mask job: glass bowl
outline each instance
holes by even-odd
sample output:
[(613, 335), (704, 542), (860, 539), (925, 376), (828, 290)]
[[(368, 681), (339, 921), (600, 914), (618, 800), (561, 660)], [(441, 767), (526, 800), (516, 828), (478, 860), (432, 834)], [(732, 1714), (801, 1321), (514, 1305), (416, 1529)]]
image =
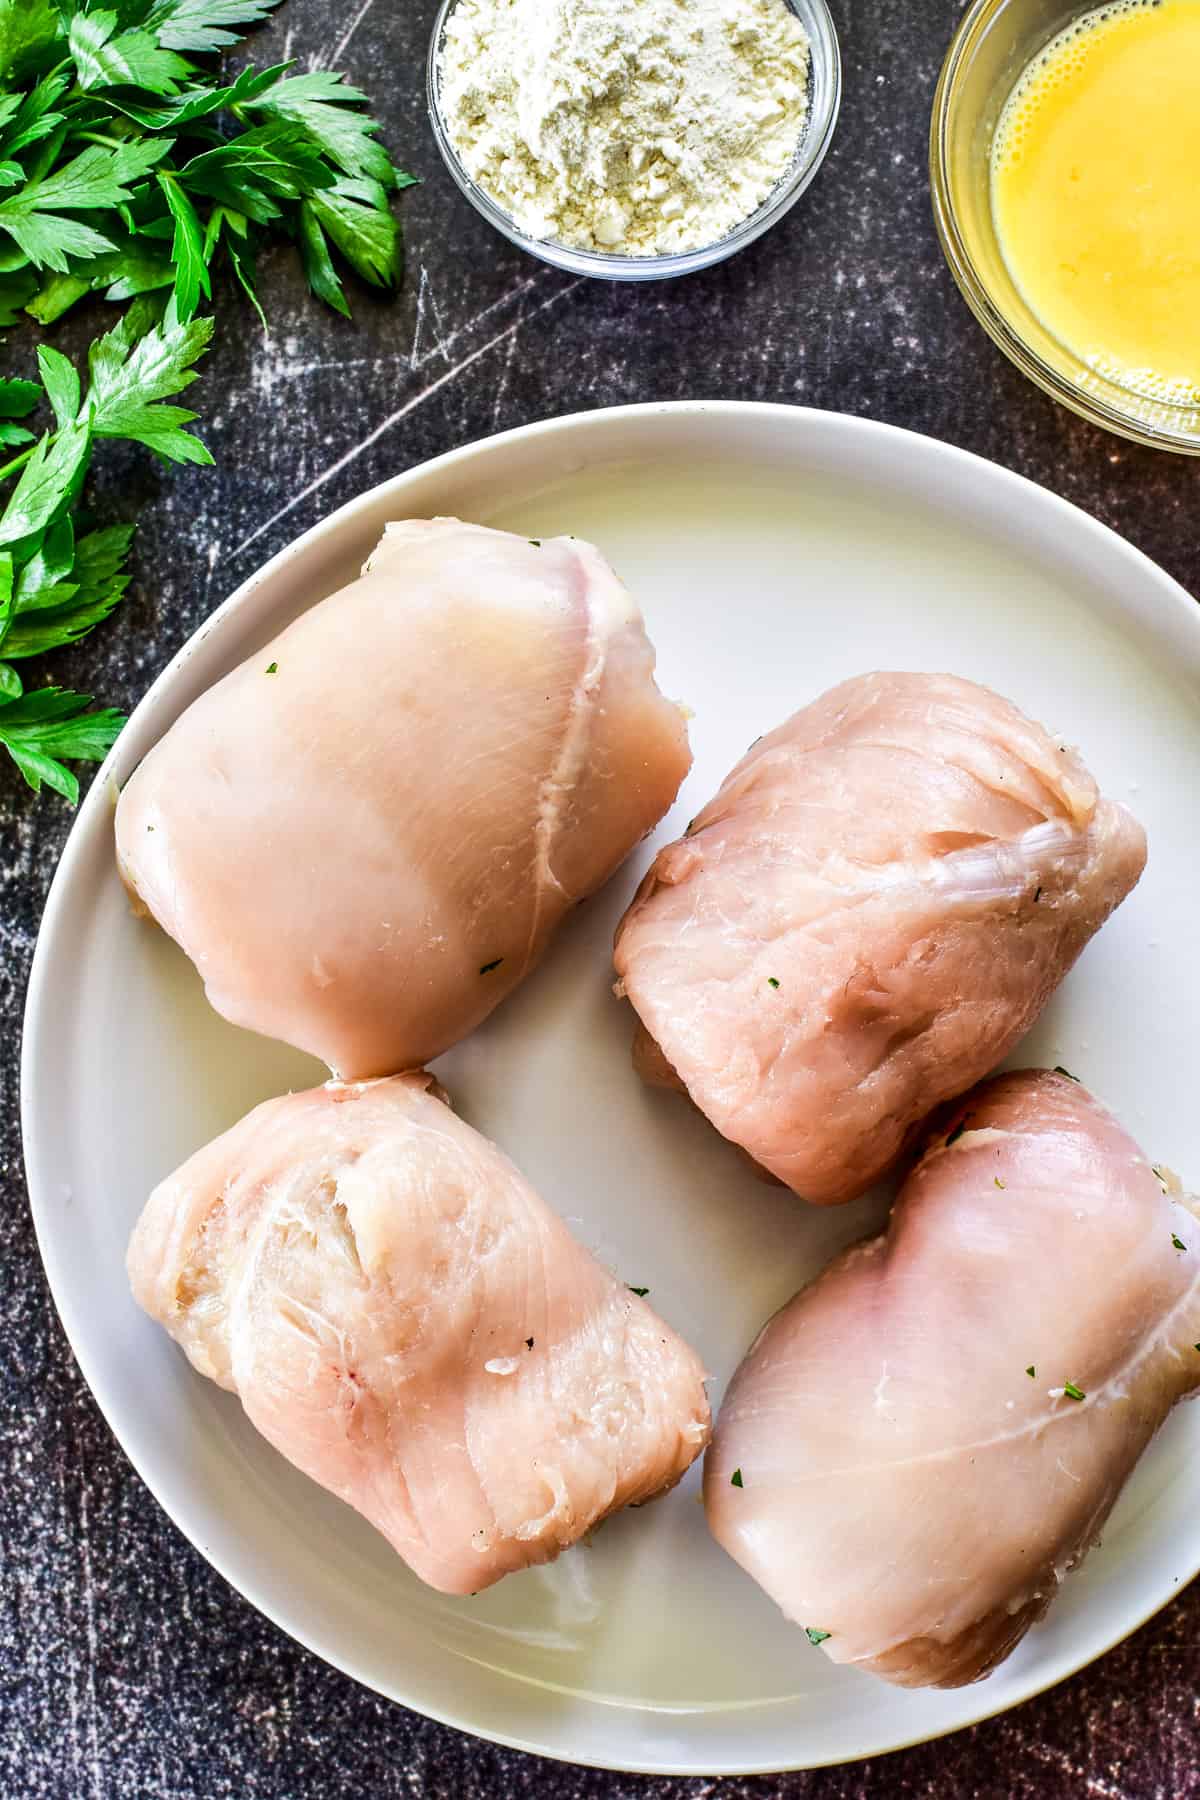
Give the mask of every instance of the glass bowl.
[(942, 247), (957, 284), (981, 324), (1016, 366), (1050, 395), (1092, 423), (1147, 446), (1200, 455), (1200, 407), (1154, 401), (1125, 388), (1094, 370), (1048, 332), (1025, 302), (1007, 268), (998, 241), (991, 204), (990, 169), (993, 136), (1003, 107), (1020, 75), (1039, 51), (1075, 20), (1098, 8), (1101, 0), (1079, 5), (1057, 0), (973, 0), (950, 46), (935, 93), (931, 125), (930, 168), (934, 213)]
[(439, 60), (446, 23), (458, 0), (442, 0), (432, 32), (427, 75), (428, 108), (438, 147), (454, 181), (478, 212), (509, 241), (545, 262), (577, 274), (619, 281), (646, 281), (674, 277), (699, 270), (726, 259), (762, 235), (788, 211), (813, 180), (830, 145), (838, 114), (841, 94), (841, 65), (837, 33), (824, 0), (786, 0), (806, 31), (810, 42), (809, 105), (804, 127), (791, 167), (755, 211), (718, 241), (690, 251), (641, 257), (579, 249), (551, 240), (532, 238), (521, 231), (510, 215), (477, 184), (461, 164), (442, 119), (439, 101)]

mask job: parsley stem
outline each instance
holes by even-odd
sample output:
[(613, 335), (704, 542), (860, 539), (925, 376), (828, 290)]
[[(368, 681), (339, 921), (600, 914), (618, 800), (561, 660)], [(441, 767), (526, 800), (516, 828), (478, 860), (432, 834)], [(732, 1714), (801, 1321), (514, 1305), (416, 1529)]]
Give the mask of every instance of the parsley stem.
[(0, 482), (21, 469), (31, 458), (38, 446), (36, 442), (23, 452), (14, 458), (7, 464), (0, 468)]

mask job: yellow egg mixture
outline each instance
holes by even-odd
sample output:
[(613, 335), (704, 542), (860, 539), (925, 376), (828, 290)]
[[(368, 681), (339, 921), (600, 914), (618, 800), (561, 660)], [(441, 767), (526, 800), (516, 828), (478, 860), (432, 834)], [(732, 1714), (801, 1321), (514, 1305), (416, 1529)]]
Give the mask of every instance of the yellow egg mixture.
[(996, 130), (991, 169), (992, 210), (1001, 248), (1016, 285), (1048, 331), (1096, 371), (1150, 398), (1187, 405), (1200, 403), (1200, 0), (1120, 0), (1074, 23), (1041, 52), (1017, 84)]

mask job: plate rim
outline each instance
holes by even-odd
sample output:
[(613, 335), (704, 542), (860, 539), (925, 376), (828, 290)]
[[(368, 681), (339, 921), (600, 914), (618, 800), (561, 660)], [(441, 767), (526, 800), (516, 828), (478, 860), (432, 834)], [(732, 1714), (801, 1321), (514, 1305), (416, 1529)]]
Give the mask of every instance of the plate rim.
[[(850, 1755), (809, 1753), (796, 1760), (727, 1760), (703, 1769), (672, 1756), (625, 1758), (573, 1754), (523, 1734), (467, 1722), (451, 1709), (415, 1702), (383, 1687), (284, 1618), (282, 1610), (228, 1570), (224, 1553), (205, 1545), (126, 1446), (79, 1326), (80, 1308), (72, 1301), (40, 1194), (47, 1181), (32, 1097), (49, 1008), (44, 1004), (52, 961), (51, 945), (98, 814), (111, 806), (114, 786), (136, 740), (201, 645), (247, 605), (260, 587), (311, 549), (345, 530), (359, 515), (422, 480), (433, 479), (507, 446), (628, 424), (634, 437), (647, 419), (722, 416), (748, 421), (788, 417), (801, 437), (841, 434), (909, 446), (909, 454), (1031, 497), (1052, 516), (1057, 511), (1069, 532), (1089, 536), (1157, 592), (1155, 601), (1175, 611), (1181, 628), (1200, 634), (1200, 610), (1196, 599), (1151, 557), (1084, 509), (1026, 476), (960, 446), (879, 419), (783, 402), (688, 399), (577, 410), (488, 435), (426, 459), (356, 494), (291, 540), (245, 577), (173, 654), (136, 704), (122, 733), (102, 763), (72, 824), (48, 891), (32, 958), (22, 1022), (20, 1117), (28, 1202), (50, 1298), (81, 1374), (119, 1450), (177, 1530), (239, 1597), (310, 1654), (380, 1697), (478, 1739), (564, 1763), (630, 1774), (727, 1777), (782, 1773), (845, 1765), (906, 1750), (978, 1725), (1041, 1695), (1105, 1656), (1165, 1607), (1200, 1571), (1200, 1535), (1186, 1569), (1102, 1645), (1060, 1655), (1059, 1662), (959, 1720), (866, 1746)], [(668, 1709), (672, 1717), (686, 1716), (686, 1709)]]

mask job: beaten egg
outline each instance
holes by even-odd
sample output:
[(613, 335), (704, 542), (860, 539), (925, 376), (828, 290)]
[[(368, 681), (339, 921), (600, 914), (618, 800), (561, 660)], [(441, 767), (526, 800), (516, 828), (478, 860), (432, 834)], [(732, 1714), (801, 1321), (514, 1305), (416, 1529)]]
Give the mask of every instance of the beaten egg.
[(1000, 246), (1013, 280), (1046, 329), (1089, 366), (1127, 389), (1156, 400), (1188, 405), (1200, 402), (1200, 0), (1119, 0), (1076, 21), (1041, 51), (1019, 79), (1000, 117), (990, 161), (992, 210)]

